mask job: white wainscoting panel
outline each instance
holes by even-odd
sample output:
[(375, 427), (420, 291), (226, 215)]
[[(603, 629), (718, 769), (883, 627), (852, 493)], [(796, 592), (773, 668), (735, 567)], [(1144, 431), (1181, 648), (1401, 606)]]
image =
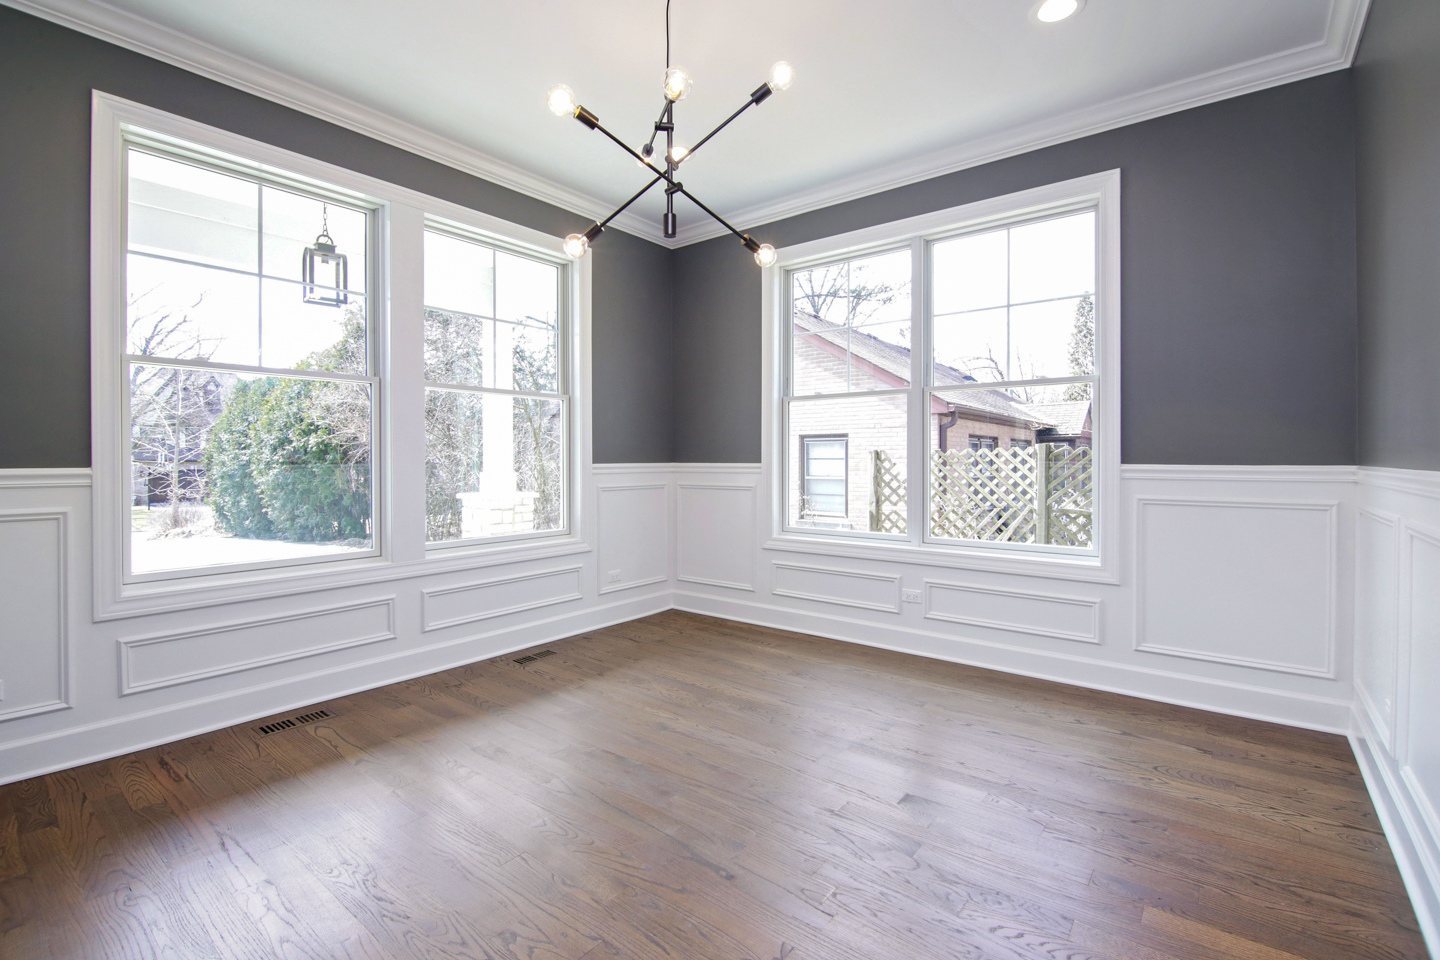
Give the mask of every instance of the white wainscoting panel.
[(123, 696), (209, 679), (359, 646), (395, 639), (394, 596), (267, 617), (217, 623), (189, 630), (121, 639), (118, 643), (120, 655), (120, 691)]
[(776, 561), (773, 565), (773, 593), (778, 596), (815, 601), (850, 607), (894, 613), (900, 612), (900, 575)]
[(1325, 678), (1335, 676), (1338, 503), (1323, 501), (1140, 497), (1137, 501), (1134, 560), (1137, 580), (1135, 649), (1145, 652)]
[[(669, 581), (669, 479), (657, 482), (629, 483), (606, 483), (598, 486), (599, 538), (599, 593), (604, 594)], [(609, 579), (616, 571), (619, 575), (617, 582)]]
[(581, 580), (582, 566), (576, 565), (482, 579), (449, 586), (423, 589), (423, 631), (432, 631), (519, 613), (583, 599)]
[(1440, 788), (1440, 614), (1440, 472), (1364, 467), (1359, 470), (1356, 546), (1356, 687), (1354, 748), (1431, 952), (1440, 958)]
[(1399, 516), (1362, 506), (1356, 512), (1356, 648), (1355, 681), (1357, 697), (1369, 712), (1385, 747), (1393, 752), (1398, 691), (1398, 663)]
[(1100, 643), (1100, 599), (1063, 596), (1020, 590), (995, 588), (932, 580), (925, 580), (925, 618), (940, 621), (1094, 644)]
[(756, 489), (753, 483), (721, 482), (708, 483), (683, 481), (677, 482), (677, 512), (676, 551), (677, 579), (685, 582), (748, 591), (754, 591), (754, 572), (756, 565), (754, 531), (756, 519)]
[(54, 510), (18, 510), (0, 512), (0, 621), (0, 720), (11, 720), (68, 707), (67, 513)]

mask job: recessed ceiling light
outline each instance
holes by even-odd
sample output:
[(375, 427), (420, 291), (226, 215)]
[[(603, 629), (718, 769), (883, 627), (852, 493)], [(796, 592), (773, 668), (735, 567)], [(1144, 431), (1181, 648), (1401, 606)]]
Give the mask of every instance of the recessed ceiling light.
[(1044, 23), (1053, 23), (1065, 20), (1077, 13), (1083, 5), (1083, 0), (1043, 0), (1034, 9), (1032, 15), (1038, 21)]

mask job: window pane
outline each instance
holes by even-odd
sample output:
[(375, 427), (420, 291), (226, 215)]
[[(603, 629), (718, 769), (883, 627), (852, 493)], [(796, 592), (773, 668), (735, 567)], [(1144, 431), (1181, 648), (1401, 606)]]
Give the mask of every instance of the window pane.
[[(564, 517), (565, 405), (561, 400), (536, 400), (508, 396), (427, 389), (426, 409), (427, 541), (432, 542), (489, 537), (561, 529)], [(487, 433), (486, 423), (499, 425)]]
[(796, 333), (823, 332), (839, 328), (902, 323), (908, 325), (911, 315), (910, 293), (911, 265), (910, 251), (906, 249), (869, 258), (800, 271), (792, 274), (793, 318)]
[(468, 313), (484, 317), (493, 317), (495, 313), (495, 270), (494, 253), (489, 247), (426, 230), (424, 254), (424, 299), (427, 306), (443, 310)]
[(1008, 379), (1019, 380), (1090, 375), (1094, 370), (1093, 300), (1085, 298), (1048, 301), (1013, 307), (1010, 312), (1010, 354)]
[(979, 311), (935, 318), (933, 323), (934, 383), (939, 386), (974, 381), (988, 382), (1008, 379), (1009, 353), (1008, 308)]
[(500, 320), (514, 323), (496, 325), (496, 357), (512, 356), (512, 367), (508, 381), (506, 369), (496, 370), (500, 379), (493, 385), (499, 388), (555, 393), (558, 389), (558, 292), (559, 269), (554, 265), (498, 251), (495, 255), (496, 285), (496, 315)]
[(474, 317), (467, 314), (449, 312), (427, 307), (425, 317), (425, 378), (430, 382), (470, 386), (484, 386), (486, 382), (485, 358), (489, 353), (490, 330), (495, 321)]
[[(906, 396), (892, 396), (790, 401), (787, 447), (788, 475), (787, 515), (791, 526), (902, 534), (906, 528)], [(806, 492), (806, 450), (818, 434), (837, 441), (843, 434), (845, 455), (844, 465), (834, 461), (837, 445), (826, 445), (813, 452), (810, 461), (822, 471), (810, 481), (823, 481)], [(839, 490), (839, 478), (844, 477), (846, 491)]]
[(131, 570), (136, 573), (358, 553), (373, 548), (371, 480), (371, 397), (369, 384), (253, 375), (132, 363), (128, 369), (131, 392)]
[(910, 383), (909, 323), (876, 325), (852, 329), (835, 328), (819, 334), (801, 335), (794, 338), (792, 393), (798, 396), (825, 393), (863, 392), (904, 388)]
[(259, 188), (257, 183), (131, 149), (128, 153), (128, 221), (129, 249), (182, 259), (192, 262), (255, 272), (259, 247), (257, 234)]
[(1095, 213), (1088, 212), (1016, 227), (1010, 230), (1010, 303), (1020, 303), (1062, 297), (1071, 298), (1094, 292)]
[(1006, 305), (1009, 301), (1007, 231), (1001, 230), (981, 234), (961, 237), (937, 243), (932, 247), (934, 312), (937, 317), (958, 311), (972, 311)]
[(930, 535), (937, 538), (1090, 547), (1094, 502), (1091, 403), (1085, 398), (1050, 403), (1019, 404), (1007, 391), (979, 388), (934, 393), (930, 418)]
[(259, 365), (259, 310), (257, 277), (132, 254), (127, 259), (127, 353), (177, 359), (198, 359), (221, 363)]
[(364, 375), (367, 370), (366, 300), (357, 293), (342, 294), (347, 302), (339, 306), (304, 302), (301, 285), (267, 278), (262, 283), (261, 365), (274, 368), (315, 369)]
[(333, 239), (337, 253), (346, 256), (347, 289), (363, 293), (366, 289), (367, 218), (366, 213), (333, 203), (303, 196), (265, 185), (262, 190), (264, 238), (264, 272), (266, 276), (302, 281), (302, 259), (305, 248), (313, 246), (323, 229)]

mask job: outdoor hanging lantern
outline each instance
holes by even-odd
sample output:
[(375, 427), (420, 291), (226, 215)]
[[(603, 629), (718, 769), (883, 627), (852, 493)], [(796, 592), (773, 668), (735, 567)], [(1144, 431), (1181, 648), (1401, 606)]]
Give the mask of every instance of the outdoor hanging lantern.
[[(590, 129), (599, 131), (623, 149), (654, 177), (638, 192), (603, 220), (595, 222), (584, 234), (576, 233), (565, 237), (564, 252), (575, 260), (585, 255), (591, 244), (613, 219), (661, 181), (665, 182), (666, 210), (661, 221), (665, 238), (677, 237), (678, 223), (673, 201), (677, 194), (683, 195), (741, 240), (762, 268), (776, 263), (777, 253), (773, 245), (761, 243), (742, 233), (692, 195), (677, 177), (680, 164), (747, 109), (761, 103), (774, 93), (788, 89), (794, 78), (794, 67), (787, 61), (775, 63), (768, 80), (751, 93), (744, 104), (712, 131), (688, 149), (675, 143), (674, 106), (691, 92), (692, 79), (685, 70), (670, 65), (669, 0), (666, 1), (666, 69), (662, 85), (664, 103), (650, 140), (637, 152), (601, 125), (597, 117), (578, 102), (572, 89), (564, 84), (555, 84), (547, 93), (547, 107), (558, 117), (573, 117)], [(656, 159), (656, 141), (663, 132), (665, 139), (663, 157)]]
[(348, 271), (346, 255), (338, 252), (335, 242), (328, 233), (328, 205), (322, 205), (322, 230), (311, 247), (306, 247), (302, 255), (303, 302), (337, 307), (347, 303)]

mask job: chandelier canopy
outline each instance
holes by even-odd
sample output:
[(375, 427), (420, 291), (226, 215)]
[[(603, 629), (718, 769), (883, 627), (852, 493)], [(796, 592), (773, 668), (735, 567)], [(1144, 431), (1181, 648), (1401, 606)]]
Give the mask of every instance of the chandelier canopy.
[[(677, 217), (674, 210), (674, 195), (682, 194), (741, 240), (762, 267), (768, 267), (776, 261), (776, 249), (768, 243), (762, 244), (737, 229), (695, 197), (677, 178), (680, 165), (747, 109), (761, 103), (774, 93), (788, 88), (794, 80), (794, 68), (788, 61), (780, 61), (773, 66), (768, 80), (751, 93), (745, 103), (725, 120), (688, 149), (675, 143), (674, 105), (687, 97), (692, 87), (692, 79), (684, 69), (670, 66), (669, 0), (666, 6), (666, 68), (662, 81), (663, 105), (649, 141), (636, 151), (602, 125), (597, 116), (579, 103), (572, 89), (564, 84), (555, 84), (547, 92), (547, 106), (556, 117), (572, 116), (590, 129), (599, 131), (633, 157), (654, 176), (642, 188), (604, 219), (596, 222), (582, 234), (571, 234), (565, 238), (564, 249), (567, 255), (579, 260), (612, 220), (661, 181), (665, 181), (666, 207), (662, 222), (664, 236), (671, 239), (677, 235)], [(655, 144), (661, 133), (666, 136), (662, 167), (655, 161)]]

